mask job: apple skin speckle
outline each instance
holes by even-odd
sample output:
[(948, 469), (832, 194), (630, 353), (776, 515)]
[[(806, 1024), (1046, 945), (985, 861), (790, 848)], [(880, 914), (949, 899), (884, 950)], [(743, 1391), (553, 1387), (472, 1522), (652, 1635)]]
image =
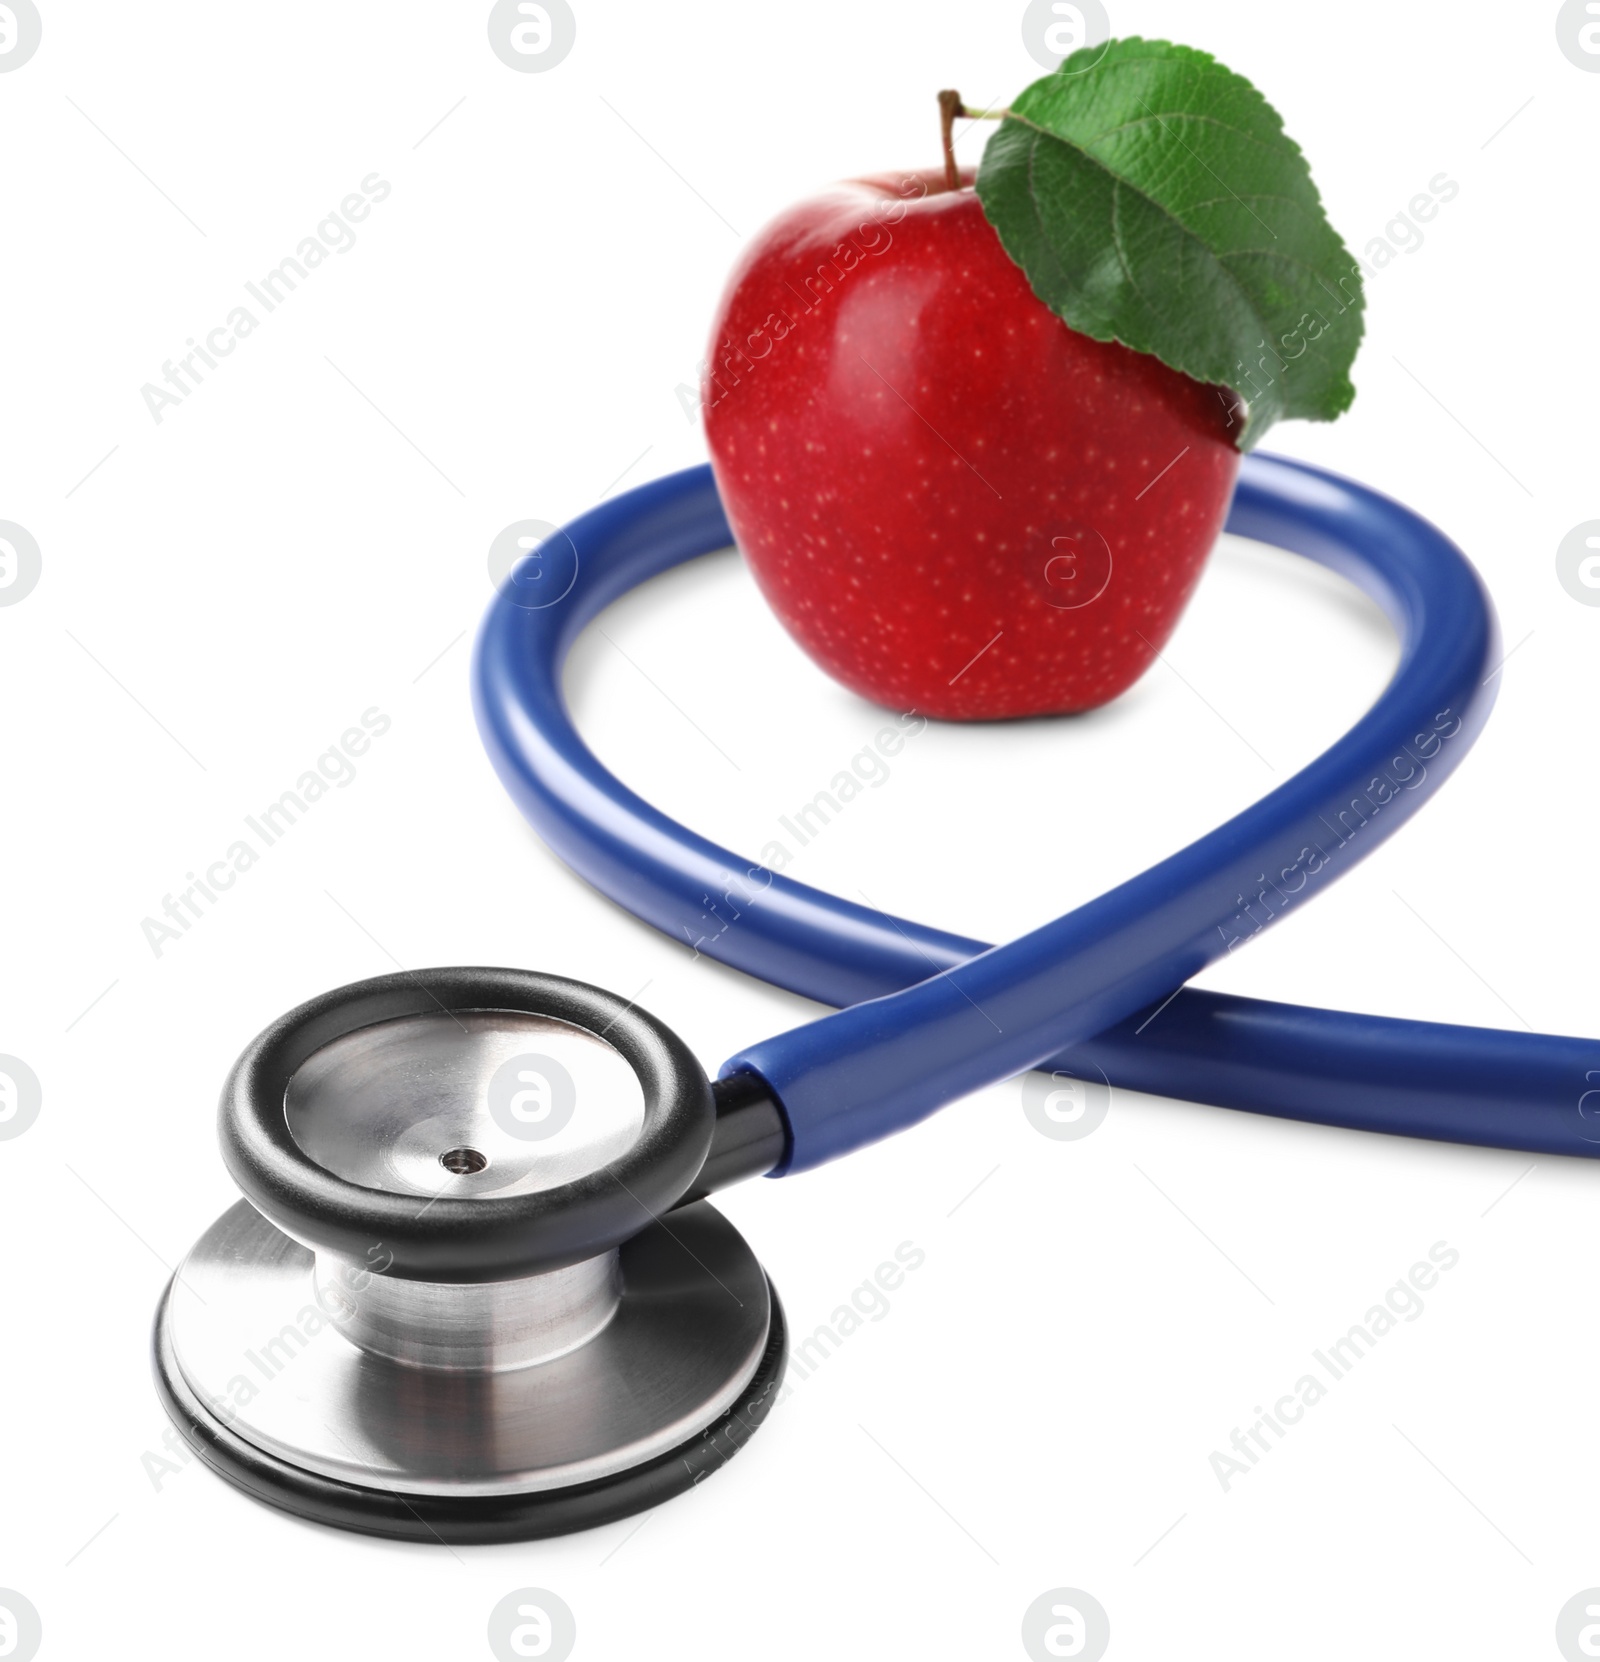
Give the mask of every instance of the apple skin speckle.
[(1077, 334), (1038, 300), (985, 218), (969, 178), (954, 192), (933, 172), (840, 184), (780, 216), (749, 245), (725, 291), (713, 329), (702, 399), (713, 469), (736, 538), (763, 594), (790, 634), (827, 673), (881, 705), (957, 721), (1083, 711), (1112, 700), (1141, 677), (1175, 628), (1224, 521), (1238, 471), (1231, 396), (1123, 346)]

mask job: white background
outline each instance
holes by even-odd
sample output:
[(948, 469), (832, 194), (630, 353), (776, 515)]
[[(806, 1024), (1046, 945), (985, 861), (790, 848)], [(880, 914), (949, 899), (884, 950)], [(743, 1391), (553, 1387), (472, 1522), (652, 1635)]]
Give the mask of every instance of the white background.
[[(803, 1003), (691, 956), (586, 889), (522, 825), (482, 757), (468, 708), (468, 654), (494, 533), (520, 517), (561, 522), (605, 492), (703, 459), (701, 432), (679, 402), (739, 245), (779, 208), (837, 176), (937, 162), (936, 89), (1003, 99), (1037, 76), (1012, 5), (813, 0), (808, 6), (579, 4), (576, 49), (549, 74), (514, 74), (488, 50), (484, 5), (125, 6), (45, 1), (42, 49), (0, 84), (0, 517), (27, 526), (44, 553), (38, 589), (0, 614), (4, 883), (0, 1043), (43, 1081), (39, 1121), (0, 1150), (0, 1580), (39, 1607), (47, 1656), (487, 1657), (487, 1613), (511, 1589), (552, 1588), (576, 1614), (578, 1657), (1021, 1657), (1021, 1613), (1046, 1588), (1087, 1588), (1111, 1616), (1111, 1658), (1552, 1657), (1557, 1609), (1600, 1578), (1592, 1258), (1599, 1172), (1587, 1164), (1362, 1136), (1122, 1094), (1092, 1137), (1050, 1142), (1025, 1121), (1013, 1080), (839, 1166), (726, 1195), (804, 1334), (908, 1240), (927, 1260), (716, 1479), (647, 1518), (553, 1542), (448, 1552), (318, 1530), (251, 1503), (196, 1464), (152, 1482), (165, 1422), (147, 1375), (147, 1325), (170, 1266), (233, 1196), (213, 1140), (216, 1089), (238, 1048), (274, 1015), (323, 988), (405, 964), (520, 963), (636, 994), (714, 1066), (741, 1044), (805, 1018)], [(1600, 86), (1558, 51), (1553, 3), (1338, 8), (1120, 0), (1114, 29), (1201, 44), (1264, 88), (1310, 156), (1334, 222), (1358, 253), (1441, 171), (1461, 186), (1416, 248), (1373, 277), (1356, 406), (1336, 427), (1286, 426), (1270, 442), (1398, 493), (1462, 541), (1495, 592), (1511, 657), (1491, 728), (1438, 802), (1335, 891), (1204, 979), (1209, 986), (1385, 1013), (1576, 1033), (1594, 1030), (1593, 724), (1600, 617), (1557, 585), (1556, 544), (1600, 509), (1596, 478), (1593, 170)], [(1167, 657), (1120, 705), (1083, 721), (929, 731), (796, 862), (792, 875), (991, 940), (1025, 928), (1141, 868), (1261, 793), (1337, 735), (1380, 688), (1395, 648), (1365, 604), (1281, 555), (1225, 544)], [(569, 684), (581, 728), (622, 777), (707, 834), (752, 854), (881, 724), (791, 647), (731, 554), (634, 595), (577, 652)], [(159, 959), (139, 926), (374, 704), (394, 722), (359, 768)], [(1441, 1239), (1460, 1264), (1250, 1475), (1223, 1492), (1208, 1458)], [(139, 393), (373, 170), (393, 191), (335, 255), (159, 426)]]

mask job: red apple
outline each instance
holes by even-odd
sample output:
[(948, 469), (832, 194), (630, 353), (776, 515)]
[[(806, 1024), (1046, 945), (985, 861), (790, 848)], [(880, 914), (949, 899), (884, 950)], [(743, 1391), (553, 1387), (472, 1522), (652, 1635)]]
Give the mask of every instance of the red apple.
[(785, 213), (753, 240), (731, 278), (717, 315), (703, 388), (706, 428), (715, 475), (735, 536), (774, 612), (813, 659), (846, 686), (881, 704), (954, 720), (1086, 710), (1116, 697), (1140, 676), (1173, 630), (1224, 520), (1239, 464), (1230, 393), (1194, 381), (1151, 356), (1076, 333), (1036, 297), (985, 217), (968, 175), (955, 190), (936, 172), (843, 183)]

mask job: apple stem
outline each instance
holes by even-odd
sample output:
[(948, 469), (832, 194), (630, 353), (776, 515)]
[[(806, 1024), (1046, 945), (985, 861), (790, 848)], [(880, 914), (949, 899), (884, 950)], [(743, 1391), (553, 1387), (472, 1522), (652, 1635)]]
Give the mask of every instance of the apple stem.
[(954, 190), (959, 188), (960, 178), (953, 147), (953, 124), (964, 108), (959, 92), (949, 89), (939, 91), (938, 98), (941, 121), (941, 135), (947, 188)]
[(1008, 108), (992, 110), (975, 110), (964, 105), (959, 92), (949, 89), (939, 91), (938, 97), (941, 119), (941, 135), (947, 188), (954, 190), (960, 187), (960, 175), (953, 150), (953, 126), (956, 119), (1002, 119), (1011, 113)]

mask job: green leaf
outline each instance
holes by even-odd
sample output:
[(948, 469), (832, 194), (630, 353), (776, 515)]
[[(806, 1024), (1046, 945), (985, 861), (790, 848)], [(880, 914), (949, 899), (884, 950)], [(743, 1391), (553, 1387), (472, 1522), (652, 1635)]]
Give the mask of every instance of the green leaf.
[(1230, 388), (1245, 404), (1239, 447), (1251, 449), (1274, 421), (1287, 417), (1333, 420), (1355, 396), (1349, 373), (1364, 327), (1360, 269), (1329, 223), (1303, 155), (1256, 88), (1203, 52), (1169, 43), (1131, 38), (1082, 49), (1021, 94), (987, 145), (975, 184), (984, 212), (1039, 297), (1077, 331), (1148, 353), (1197, 380)]

